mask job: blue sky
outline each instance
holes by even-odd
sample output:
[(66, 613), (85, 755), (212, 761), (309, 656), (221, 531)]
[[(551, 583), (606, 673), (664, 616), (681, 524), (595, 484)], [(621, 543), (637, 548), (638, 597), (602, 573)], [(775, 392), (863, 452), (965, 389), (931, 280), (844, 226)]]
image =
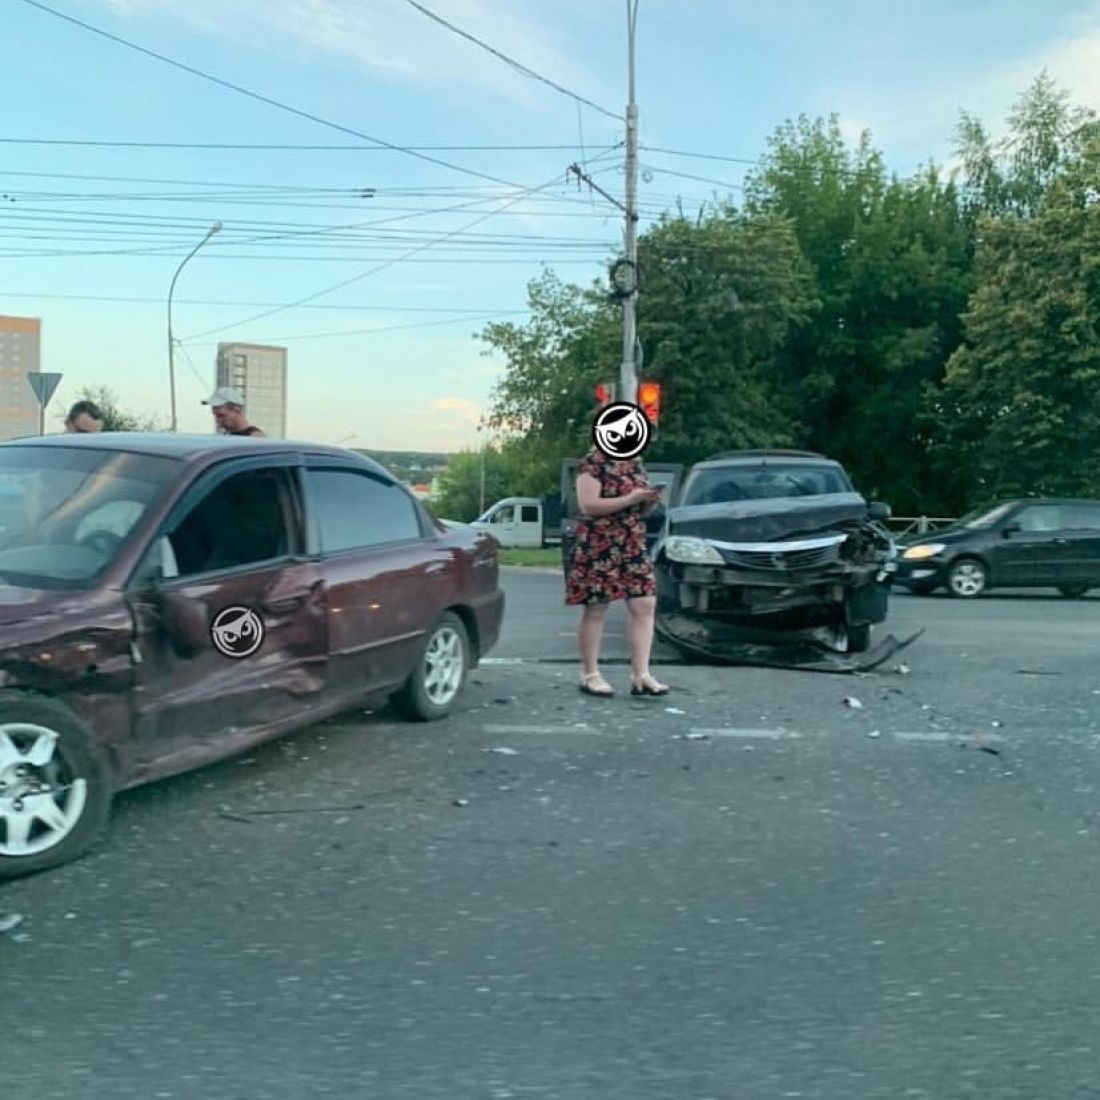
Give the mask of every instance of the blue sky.
[[(607, 190), (621, 195), (621, 123), (531, 80), (397, 0), (48, 0), (60, 12), (311, 114), (397, 146), (511, 146), (424, 152), (456, 168), (379, 147), (174, 69), (17, 0), (4, 0), (4, 117), (0, 129), (0, 312), (43, 317), (44, 368), (66, 375), (49, 411), (56, 414), (86, 384), (108, 384), (128, 409), (167, 416), (169, 406), (164, 301), (175, 266), (216, 220), (225, 227), (187, 266), (176, 289), (177, 382), (182, 430), (209, 430), (209, 413), (199, 403), (211, 386), (217, 340), (285, 343), (290, 349), (290, 435), (364, 447), (450, 450), (477, 443), (476, 422), (501, 367), (472, 336), (491, 318), (523, 318), (526, 282), (546, 264), (569, 280), (590, 283), (622, 236), (617, 211), (565, 182), (566, 165), (583, 158)], [(907, 173), (926, 160), (948, 161), (958, 110), (970, 109), (998, 131), (1014, 98), (1044, 67), (1085, 105), (1100, 106), (1100, 2), (1068, 0), (926, 0), (917, 6), (857, 0), (789, 0), (770, 7), (741, 0), (641, 0), (638, 30), (638, 88), (642, 145), (755, 160), (775, 126), (798, 114), (838, 114), (852, 139), (866, 126), (894, 169)], [(625, 3), (620, 0), (425, 0), (423, 5), (612, 113), (621, 113), (625, 94)], [(723, 188), (685, 175), (736, 185), (750, 166), (643, 150), (641, 196), (647, 219), (678, 198), (694, 206)], [(159, 148), (139, 143), (300, 146), (292, 149)], [(347, 281), (305, 305), (248, 320)], [(25, 141), (138, 143), (133, 146), (32, 144)]]

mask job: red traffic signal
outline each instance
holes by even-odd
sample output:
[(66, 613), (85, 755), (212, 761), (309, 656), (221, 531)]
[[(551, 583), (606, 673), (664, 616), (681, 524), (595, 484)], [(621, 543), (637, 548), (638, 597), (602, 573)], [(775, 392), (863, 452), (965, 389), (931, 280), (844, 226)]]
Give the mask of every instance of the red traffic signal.
[(659, 422), (661, 386), (658, 382), (641, 382), (638, 391), (638, 402), (649, 420), (656, 427)]
[(616, 387), (612, 382), (605, 384), (598, 384), (595, 388), (595, 399), (598, 406), (602, 408), (614, 402), (616, 397)]

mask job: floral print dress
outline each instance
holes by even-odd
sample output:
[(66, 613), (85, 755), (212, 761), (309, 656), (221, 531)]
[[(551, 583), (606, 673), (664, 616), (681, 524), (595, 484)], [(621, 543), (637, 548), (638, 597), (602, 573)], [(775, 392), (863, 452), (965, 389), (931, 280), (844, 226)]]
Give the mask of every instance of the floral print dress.
[[(581, 516), (576, 524), (576, 538), (566, 579), (566, 604), (575, 605), (651, 596), (656, 594), (654, 570), (647, 551), (644, 506), (640, 504), (616, 513), (596, 518)], [(640, 459), (616, 460), (592, 450), (578, 466), (575, 475), (589, 474), (601, 484), (601, 498), (621, 497), (635, 489), (649, 487), (650, 483)]]

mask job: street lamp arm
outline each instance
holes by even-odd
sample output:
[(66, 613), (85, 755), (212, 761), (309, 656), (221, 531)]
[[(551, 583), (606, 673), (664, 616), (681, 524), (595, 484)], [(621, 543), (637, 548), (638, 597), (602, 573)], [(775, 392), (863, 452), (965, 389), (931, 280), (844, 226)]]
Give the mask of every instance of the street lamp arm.
[(187, 264), (195, 255), (222, 227), (222, 222), (216, 222), (207, 233), (184, 258), (177, 267), (170, 284), (167, 301), (168, 348), (171, 398), (171, 430), (174, 434), (177, 430), (177, 417), (174, 362), (174, 337), (172, 319), (172, 305), (174, 292), (178, 278)]

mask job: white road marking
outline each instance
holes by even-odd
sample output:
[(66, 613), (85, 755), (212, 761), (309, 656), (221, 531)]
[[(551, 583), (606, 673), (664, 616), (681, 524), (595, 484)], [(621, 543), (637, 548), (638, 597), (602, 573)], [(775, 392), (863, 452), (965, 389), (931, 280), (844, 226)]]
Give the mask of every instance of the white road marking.
[(526, 663), (526, 659), (522, 658), (508, 657), (487, 657), (481, 659), (480, 664), (485, 665), (514, 665)]
[(724, 738), (767, 739), (800, 739), (803, 735), (797, 732), (781, 729), (720, 728), (693, 728), (691, 733), (703, 737)]
[(895, 732), (891, 735), (898, 740), (912, 742), (942, 743), (949, 742), (972, 741), (976, 743), (993, 742), (1003, 742), (1004, 738), (999, 735), (993, 734), (984, 735), (955, 733), (936, 731), (925, 731), (923, 732)]
[(481, 727), (484, 733), (496, 735), (590, 735), (600, 732), (591, 726), (535, 725), (502, 725), (486, 725)]

